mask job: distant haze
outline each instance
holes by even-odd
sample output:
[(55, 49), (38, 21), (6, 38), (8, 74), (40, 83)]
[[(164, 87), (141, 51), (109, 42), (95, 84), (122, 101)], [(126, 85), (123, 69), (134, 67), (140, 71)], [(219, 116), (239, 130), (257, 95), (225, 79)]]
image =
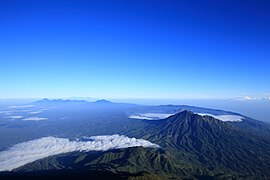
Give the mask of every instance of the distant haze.
[(208, 108), (225, 110), (239, 113), (258, 120), (268, 122), (270, 123), (270, 100), (222, 100), (200, 99), (148, 99), (112, 99), (112, 101), (133, 103), (147, 105), (162, 105), (166, 104), (183, 105), (196, 106)]
[[(165, 104), (183, 105), (196, 106), (208, 108), (225, 110), (239, 113), (258, 120), (270, 123), (270, 100), (237, 100), (229, 99), (225, 100), (205, 99), (107, 99), (113, 102), (128, 103), (133, 103), (143, 105), (167, 105)], [(0, 107), (4, 107), (8, 106), (15, 107), (14, 105), (18, 105), (33, 102), (39, 99), (0, 99)], [(79, 97), (81, 98), (70, 98), (73, 99), (78, 99), (82, 100), (83, 99), (92, 102), (98, 99), (96, 98), (85, 98)]]

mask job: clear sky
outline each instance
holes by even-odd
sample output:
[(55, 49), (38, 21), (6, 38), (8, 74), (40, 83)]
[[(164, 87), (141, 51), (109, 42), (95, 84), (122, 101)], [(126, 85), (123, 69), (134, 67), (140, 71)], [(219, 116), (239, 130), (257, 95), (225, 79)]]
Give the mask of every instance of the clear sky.
[(56, 0), (46, 1), (38, 0), (28, 1), (0, 0), (0, 98), (70, 97), (75, 96), (111, 98), (225, 98), (248, 95), (265, 96), (270, 94), (270, 0), (215, 0), (211, 1), (191, 0), (166, 0), (162, 1), (138, 0), (109, 1), (95, 0), (84, 1), (80, 0)]

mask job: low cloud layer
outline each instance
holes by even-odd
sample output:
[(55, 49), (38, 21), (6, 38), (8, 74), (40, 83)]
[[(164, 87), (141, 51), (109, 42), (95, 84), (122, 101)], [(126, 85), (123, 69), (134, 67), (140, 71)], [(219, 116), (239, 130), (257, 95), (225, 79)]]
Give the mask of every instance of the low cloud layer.
[(9, 118), (14, 119), (20, 119), (24, 117), (22, 116), (9, 116)]
[(270, 100), (270, 96), (258, 97), (247, 96), (244, 96), (240, 97), (230, 98), (230, 100), (234, 100), (247, 101), (257, 101), (266, 100)]
[(216, 119), (226, 122), (241, 122), (244, 118), (242, 116), (236, 115), (217, 115), (206, 113), (196, 113), (202, 116), (211, 116), (215, 118)]
[(18, 108), (29, 108), (35, 106), (33, 105), (24, 105), (20, 106), (9, 106), (9, 108), (17, 109)]
[(38, 114), (43, 112), (41, 111), (32, 111), (34, 112), (29, 112), (29, 114)]
[(0, 111), (0, 114), (4, 114), (9, 113), (9, 111)]
[(155, 120), (164, 119), (174, 114), (157, 113), (144, 113), (142, 114), (130, 115), (129, 118), (136, 119), (152, 120)]
[(46, 137), (17, 144), (13, 146), (9, 149), (5, 151), (0, 152), (0, 171), (10, 171), (26, 164), (46, 157), (63, 153), (78, 151), (106, 151), (112, 149), (116, 149), (132, 147), (141, 146), (143, 147), (158, 148), (159, 146), (148, 141), (141, 139), (131, 138), (121, 135), (112, 135), (110, 136), (99, 136), (87, 137), (82, 140), (71, 141), (71, 140), (64, 138)]
[(34, 117), (28, 117), (30, 118), (25, 118), (22, 120), (27, 121), (37, 121), (48, 120), (48, 118)]

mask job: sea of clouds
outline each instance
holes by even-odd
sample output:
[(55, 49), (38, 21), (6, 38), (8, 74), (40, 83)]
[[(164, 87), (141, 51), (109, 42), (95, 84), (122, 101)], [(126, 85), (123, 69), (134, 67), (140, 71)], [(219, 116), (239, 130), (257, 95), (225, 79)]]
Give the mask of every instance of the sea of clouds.
[(28, 117), (30, 118), (25, 118), (22, 120), (27, 121), (39, 121), (48, 120), (48, 118), (36, 117)]
[(14, 105), (13, 106), (9, 106), (8, 108), (15, 109), (28, 108), (34, 107), (34, 105), (22, 105), (18, 106)]
[(10, 119), (19, 119), (23, 118), (23, 116), (19, 116), (15, 115), (13, 116), (9, 116)]
[(106, 151), (112, 149), (118, 149), (122, 148), (135, 147), (139, 146), (153, 148), (159, 148), (159, 146), (146, 140), (142, 139), (131, 138), (121, 135), (111, 135), (86, 137), (81, 140), (70, 140), (66, 138), (46, 137), (17, 144), (6, 150), (0, 152), (0, 171), (10, 171), (31, 162), (50, 156), (65, 153), (77, 151)]
[(244, 118), (244, 117), (237, 115), (217, 115), (206, 113), (196, 113), (202, 116), (211, 116), (216, 119), (226, 122), (241, 122)]
[(155, 120), (164, 119), (174, 114), (160, 113), (141, 113), (143, 114), (130, 115), (129, 118), (136, 119), (152, 120)]

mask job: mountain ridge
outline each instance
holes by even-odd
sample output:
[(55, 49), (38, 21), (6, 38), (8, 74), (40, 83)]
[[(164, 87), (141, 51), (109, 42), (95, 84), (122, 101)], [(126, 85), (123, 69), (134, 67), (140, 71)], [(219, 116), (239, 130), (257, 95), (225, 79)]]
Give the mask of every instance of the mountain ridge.
[(71, 169), (80, 171), (84, 167), (89, 167), (86, 172), (105, 170), (123, 177), (122, 175), (126, 173), (131, 177), (141, 174), (153, 177), (154, 173), (161, 179), (185, 177), (192, 178), (200, 177), (225, 178), (254, 178), (267, 179), (270, 175), (269, 171), (270, 163), (270, 141), (255, 136), (251, 136), (245, 132), (240, 130), (230, 123), (221, 121), (210, 116), (202, 116), (186, 110), (171, 116), (165, 119), (156, 121), (145, 121), (145, 125), (138, 130), (133, 132), (134, 137), (138, 137), (148, 140), (161, 146), (161, 150), (156, 150), (139, 147), (107, 151), (96, 155), (82, 152), (75, 152), (68, 155), (52, 156), (29, 164), (14, 170), (19, 173), (31, 171), (36, 167), (45, 168), (47, 167), (52, 168), (55, 174), (60, 169)]

